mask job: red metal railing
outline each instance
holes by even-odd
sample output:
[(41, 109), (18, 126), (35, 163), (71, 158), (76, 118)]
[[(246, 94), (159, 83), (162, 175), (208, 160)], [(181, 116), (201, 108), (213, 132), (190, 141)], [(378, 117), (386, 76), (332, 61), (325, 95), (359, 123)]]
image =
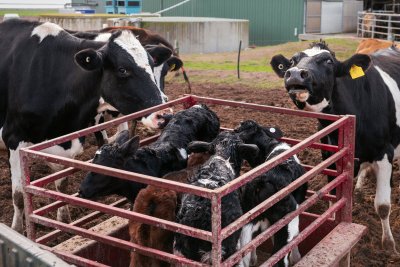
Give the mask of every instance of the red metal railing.
[[(267, 260), (262, 266), (269, 266), (275, 264), (297, 245), (307, 238), (326, 222), (335, 225), (342, 221), (351, 222), (351, 207), (354, 146), (354, 132), (355, 120), (354, 116), (338, 116), (294, 110), (282, 108), (188, 95), (182, 98), (101, 124), (26, 148), (20, 151), (22, 169), (25, 176), (24, 193), (28, 237), (42, 244), (55, 239), (60, 233), (65, 232), (82, 236), (116, 247), (174, 263), (188, 264), (192, 266), (208, 266), (201, 263), (109, 236), (102, 235), (86, 229), (81, 226), (104, 213), (144, 223), (212, 242), (212, 266), (231, 266), (239, 261), (241, 257), (257, 247), (268, 239), (297, 216), (313, 218), (297, 237)], [(211, 190), (131, 172), (115, 169), (77, 160), (56, 156), (41, 152), (40, 150), (101, 130), (141, 117), (155, 111), (182, 104), (187, 107), (198, 103), (221, 105), (312, 118), (323, 119), (333, 121), (329, 126), (303, 140), (285, 138), (281, 139), (293, 145), (291, 149), (253, 169), (224, 186), (215, 190)], [(119, 202), (108, 205), (66, 194), (43, 188), (49, 183), (82, 170), (101, 173), (124, 179), (200, 196), (211, 199), (212, 211), (212, 232), (206, 231), (119, 208)], [(322, 149), (333, 153), (330, 157), (315, 166), (305, 165), (307, 172), (291, 184), (257, 206), (223, 229), (221, 227), (221, 198), (306, 148)], [(318, 174), (325, 174), (337, 177), (316, 192), (309, 191), (307, 200), (301, 204), (297, 210), (287, 215), (223, 262), (221, 262), (221, 243), (226, 238), (282, 199), (291, 192)], [(43, 216), (49, 212), (67, 204), (87, 208), (96, 211), (68, 225)], [(29, 163), (37, 158), (67, 166), (65, 170), (47, 176), (35, 181), (30, 180)], [(77, 256), (48, 248), (72, 263), (84, 266), (105, 266)], [(321, 215), (316, 215), (304, 212), (321, 199), (336, 202)], [(321, 144), (319, 140), (336, 129), (339, 133), (339, 146)], [(52, 204), (33, 210), (32, 196), (39, 196), (55, 200)], [(58, 229), (37, 239), (35, 224)], [(146, 144), (156, 140), (156, 136), (141, 141), (141, 143)], [(337, 163), (337, 170), (326, 169), (333, 163)], [(329, 195), (329, 191), (337, 188), (337, 196)], [(334, 222), (331, 216), (336, 213)]]

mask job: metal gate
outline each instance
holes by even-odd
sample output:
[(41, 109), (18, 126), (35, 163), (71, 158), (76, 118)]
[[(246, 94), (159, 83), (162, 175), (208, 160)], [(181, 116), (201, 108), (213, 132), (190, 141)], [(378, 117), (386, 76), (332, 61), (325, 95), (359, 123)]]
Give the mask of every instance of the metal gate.
[[(179, 263), (194, 266), (207, 266), (207, 265), (165, 252), (159, 251), (110, 236), (104, 235), (85, 229), (82, 225), (93, 220), (100, 212), (140, 222), (208, 241), (212, 243), (212, 266), (232, 266), (248, 253), (270, 238), (280, 229), (300, 214), (303, 227), (299, 235), (279, 251), (271, 256), (262, 266), (271, 266), (277, 262), (294, 247), (301, 243), (305, 251), (309, 250), (340, 222), (351, 222), (353, 165), (354, 153), (354, 138), (355, 116), (338, 116), (239, 102), (188, 95), (182, 98), (95, 126), (20, 150), (21, 164), (25, 178), (24, 191), (27, 229), (28, 237), (64, 259), (79, 266), (105, 266), (93, 259), (88, 259), (49, 247), (47, 243), (64, 232), (82, 236), (123, 250), (136, 252), (172, 263)], [(216, 190), (212, 190), (116, 169), (105, 167), (87, 162), (65, 158), (44, 153), (40, 150), (134, 119), (139, 118), (152, 112), (169, 107), (182, 105), (187, 108), (197, 103), (201, 103), (249, 109), (264, 112), (271, 112), (294, 116), (323, 119), (333, 121), (328, 127), (301, 140), (282, 138), (285, 142), (293, 145), (291, 149), (240, 176), (232, 182)], [(46, 184), (81, 170), (96, 172), (172, 190), (196, 195), (210, 199), (212, 207), (212, 231), (202, 230), (123, 209), (117, 207), (118, 203), (107, 205), (77, 197), (77, 194), (68, 195), (44, 188)], [(291, 184), (263, 202), (223, 229), (221, 227), (221, 198), (292, 156), (307, 148), (319, 149), (332, 152), (331, 156), (315, 166), (304, 165), (307, 172)], [(287, 215), (223, 262), (221, 262), (221, 244), (223, 240), (279, 201), (291, 192), (318, 174), (335, 176), (334, 180), (328, 183), (316, 192), (309, 191), (307, 199), (301, 204), (297, 210)], [(81, 218), (69, 225), (46, 217), (47, 213), (66, 204), (89, 208), (96, 212)], [(43, 159), (49, 162), (65, 165), (66, 169), (34, 181), (30, 179), (30, 163), (35, 159)], [(319, 200), (330, 201), (334, 203), (321, 214), (313, 214), (306, 211)], [(334, 131), (338, 131), (339, 137), (338, 146), (320, 144), (319, 139)], [(38, 196), (48, 198), (56, 202), (34, 210), (32, 198)], [(47, 235), (39, 237), (35, 234), (37, 224), (57, 229)], [(142, 145), (154, 141), (158, 135), (142, 140)], [(333, 163), (337, 163), (337, 170), (326, 169)], [(337, 196), (328, 194), (335, 187)]]

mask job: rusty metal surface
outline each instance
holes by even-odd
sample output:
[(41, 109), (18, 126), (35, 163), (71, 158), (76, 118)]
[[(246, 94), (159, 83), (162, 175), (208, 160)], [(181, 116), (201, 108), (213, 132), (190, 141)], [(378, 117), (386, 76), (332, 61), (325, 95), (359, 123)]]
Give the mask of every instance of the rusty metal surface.
[(367, 231), (367, 227), (360, 225), (346, 222), (342, 222), (336, 226), (334, 230), (326, 236), (323, 240), (298, 262), (295, 266), (298, 267), (321, 266), (336, 266), (339, 262), (350, 250)]
[[(264, 265), (274, 264), (296, 245), (303, 241), (326, 222), (334, 222), (331, 218), (332, 214), (336, 213), (336, 223), (343, 221), (351, 221), (351, 197), (352, 161), (354, 154), (354, 116), (339, 116), (245, 103), (188, 95), (181, 98), (162, 105), (131, 114), (106, 123), (95, 126), (32, 146), (21, 150), (21, 165), (24, 171), (25, 180), (24, 193), (26, 206), (27, 230), (29, 237), (43, 243), (52, 240), (62, 232), (66, 232), (87, 237), (97, 241), (127, 250), (134, 250), (141, 254), (150, 256), (170, 262), (188, 264), (192, 266), (207, 266), (168, 253), (148, 248), (119, 239), (94, 233), (79, 226), (92, 220), (103, 213), (122, 217), (212, 242), (212, 254), (213, 266), (230, 266), (239, 261), (241, 257), (264, 242), (296, 216), (303, 212), (320, 200), (333, 200), (337, 202), (313, 221), (294, 240), (271, 257)], [(334, 121), (331, 125), (303, 140), (285, 138), (281, 139), (293, 145), (291, 149), (255, 168), (222, 187), (215, 190), (211, 190), (130, 172), (119, 170), (81, 161), (50, 155), (39, 150), (98, 131), (148, 114), (152, 112), (177, 105), (182, 105), (186, 108), (198, 103), (223, 105), (311, 118), (324, 119)], [(67, 176), (81, 170), (101, 173), (127, 180), (135, 181), (181, 192), (193, 194), (211, 199), (212, 207), (212, 232), (205, 231), (149, 216), (88, 200), (42, 188), (46, 184)], [(293, 183), (256, 207), (225, 228), (221, 230), (221, 198), (231, 192), (305, 148), (314, 148), (333, 152), (332, 156), (315, 166), (304, 165), (307, 172)], [(308, 191), (308, 199), (298, 207), (299, 209), (287, 215), (234, 254), (228, 259), (221, 263), (221, 244), (224, 239), (276, 203), (284, 197), (319, 173), (338, 176), (317, 192)], [(97, 211), (70, 224), (61, 223), (43, 216), (50, 211), (65, 204), (71, 204)], [(41, 158), (54, 163), (61, 164), (69, 168), (32, 182), (29, 175), (29, 161), (36, 158)], [(54, 199), (56, 202), (36, 210), (32, 210), (32, 199), (33, 195)], [(319, 139), (338, 129), (339, 131), (339, 146), (321, 144)], [(67, 253), (57, 252), (71, 262), (80, 263), (84, 266), (102, 266)], [(58, 229), (42, 237), (35, 239), (35, 223)], [(153, 142), (158, 136), (153, 136), (141, 141), (141, 145)], [(325, 169), (333, 162), (338, 162), (338, 170)], [(336, 187), (339, 194), (335, 196), (329, 195), (329, 191)]]

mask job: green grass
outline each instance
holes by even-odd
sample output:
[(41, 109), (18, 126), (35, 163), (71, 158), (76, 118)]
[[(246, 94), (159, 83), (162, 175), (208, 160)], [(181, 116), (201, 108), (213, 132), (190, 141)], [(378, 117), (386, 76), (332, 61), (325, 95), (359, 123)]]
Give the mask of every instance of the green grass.
[(0, 12), (0, 16), (4, 16), (4, 14), (12, 13), (15, 14), (15, 13), (19, 15), (21, 17), (28, 16), (33, 17), (38, 16), (42, 14), (57, 14), (58, 12), (58, 10), (54, 9), (1, 9)]
[[(272, 69), (268, 63), (274, 54), (282, 54), (287, 57), (291, 57), (295, 53), (307, 48), (311, 42), (291, 42), (285, 44), (261, 47), (254, 49), (243, 51), (241, 56), (240, 69), (243, 72), (272, 72)], [(236, 71), (237, 67), (237, 55), (236, 51), (231, 53), (183, 55), (186, 68), (194, 70), (209, 70), (232, 71)], [(336, 38), (326, 40), (330, 48), (335, 52), (338, 59), (343, 60), (351, 56), (354, 52), (359, 42), (358, 40), (350, 39), (340, 39)]]
[[(283, 44), (270, 46), (259, 47), (242, 51), (240, 65), (241, 79), (237, 79), (237, 74), (236, 70), (237, 66), (237, 52), (226, 53), (181, 55), (184, 62), (185, 68), (188, 72), (190, 77), (190, 81), (194, 84), (199, 83), (203, 83), (219, 85), (223, 84), (254, 88), (257, 89), (272, 89), (281, 88), (283, 84), (281, 80), (275, 75), (269, 63), (272, 57), (277, 54), (282, 54), (289, 58), (295, 53), (308, 48), (310, 41), (303, 42), (291, 42)], [(350, 39), (340, 39), (336, 38), (326, 40), (330, 48), (336, 53), (336, 57), (340, 60), (344, 60), (353, 55), (360, 40)]]

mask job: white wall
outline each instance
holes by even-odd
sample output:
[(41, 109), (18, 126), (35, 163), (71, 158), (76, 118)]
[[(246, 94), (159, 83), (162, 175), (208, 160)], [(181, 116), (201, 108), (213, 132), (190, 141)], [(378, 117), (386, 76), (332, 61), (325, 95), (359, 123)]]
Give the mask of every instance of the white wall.
[(13, 9), (56, 9), (63, 8), (65, 3), (71, 3), (71, 0), (0, 0), (0, 9), (8, 8)]

